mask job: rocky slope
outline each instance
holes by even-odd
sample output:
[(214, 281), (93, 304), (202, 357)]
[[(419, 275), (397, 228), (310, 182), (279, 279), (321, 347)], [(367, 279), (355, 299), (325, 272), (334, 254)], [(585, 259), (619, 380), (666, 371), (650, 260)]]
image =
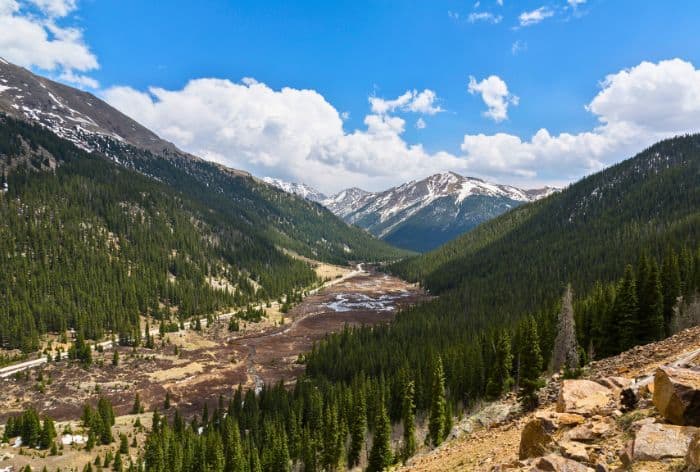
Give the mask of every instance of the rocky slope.
[(700, 338), (700, 327), (693, 327), (661, 342), (638, 347), (614, 357), (589, 364), (580, 380), (565, 380), (553, 375), (541, 393), (541, 406), (533, 412), (523, 413), (514, 398), (491, 404), (456, 425), (451, 435), (452, 439), (433, 451), (413, 457), (402, 470), (438, 471), (592, 471), (700, 471)]
[(303, 183), (297, 183), (287, 182), (283, 180), (270, 177), (263, 177), (262, 180), (266, 183), (274, 186), (288, 193), (294, 194), (314, 202), (320, 202), (326, 199), (326, 195), (311, 187)]

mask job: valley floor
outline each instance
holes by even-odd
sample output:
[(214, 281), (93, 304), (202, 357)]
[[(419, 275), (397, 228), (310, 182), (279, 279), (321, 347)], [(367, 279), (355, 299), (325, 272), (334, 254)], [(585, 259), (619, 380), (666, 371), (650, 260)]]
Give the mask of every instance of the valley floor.
[(120, 359), (118, 367), (112, 365), (113, 350), (93, 353), (93, 365), (87, 369), (74, 362), (53, 362), (29, 371), (29, 376), (21, 375), (0, 379), (0, 421), (30, 406), (58, 420), (74, 419), (80, 416), (83, 403), (99, 394), (108, 396), (120, 416), (129, 413), (137, 390), (147, 410), (161, 408), (166, 392), (170, 392), (173, 405), (184, 413), (199, 412), (206, 402), (215, 402), (219, 395), (230, 396), (240, 383), (249, 388), (259, 388), (263, 383), (292, 382), (305, 368), (298, 361), (298, 355), (310, 350), (314, 343), (330, 332), (340, 330), (346, 324), (372, 324), (391, 320), (399, 307), (411, 304), (426, 298), (422, 290), (399, 279), (379, 273), (354, 270), (338, 274), (319, 290), (314, 291), (288, 313), (283, 315), (275, 304), (265, 309), (268, 316), (258, 323), (240, 322), (241, 331), (231, 333), (228, 329), (228, 313), (207, 327), (205, 322), (201, 333), (190, 329), (165, 335), (162, 340), (156, 335), (155, 349), (117, 347)]

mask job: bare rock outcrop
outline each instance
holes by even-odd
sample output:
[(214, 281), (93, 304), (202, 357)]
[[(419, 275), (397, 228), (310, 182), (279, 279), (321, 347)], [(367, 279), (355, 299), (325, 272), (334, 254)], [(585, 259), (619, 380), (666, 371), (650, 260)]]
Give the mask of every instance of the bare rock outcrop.
[(653, 399), (654, 404), (660, 413), (671, 423), (681, 425), (700, 426), (700, 371), (684, 368), (662, 367), (656, 370), (654, 378)]
[(536, 460), (534, 463), (533, 471), (538, 472), (595, 472), (592, 468), (573, 460), (565, 458), (559, 455), (554, 454), (550, 454)]

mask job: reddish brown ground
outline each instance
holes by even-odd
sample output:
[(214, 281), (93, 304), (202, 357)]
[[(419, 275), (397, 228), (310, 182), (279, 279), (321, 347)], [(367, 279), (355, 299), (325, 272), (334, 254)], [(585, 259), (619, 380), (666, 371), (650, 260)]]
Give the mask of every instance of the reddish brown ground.
[(219, 395), (229, 396), (239, 384), (249, 387), (285, 380), (291, 381), (304, 370), (302, 365), (296, 363), (299, 354), (309, 351), (314, 343), (330, 332), (340, 330), (346, 324), (373, 324), (391, 320), (397, 310), (383, 311), (358, 307), (350, 311), (337, 312), (326, 306), (340, 295), (353, 302), (364, 296), (376, 299), (383, 295), (391, 297), (390, 305), (395, 308), (418, 302), (426, 298), (425, 292), (401, 280), (377, 273), (350, 278), (308, 297), (286, 315), (284, 325), (271, 328), (271, 323), (261, 323), (260, 330), (248, 325), (244, 333), (230, 333), (224, 321), (215, 323), (200, 333), (192, 331), (169, 334), (155, 350), (119, 348), (120, 362), (117, 368), (111, 365), (113, 350), (105, 350), (104, 354), (95, 353), (95, 363), (89, 369), (64, 361), (44, 367), (39, 378), (40, 370), (28, 371), (28, 378), (0, 380), (0, 421), (30, 405), (58, 420), (73, 419), (79, 416), (85, 401), (95, 401), (99, 394), (109, 397), (118, 415), (129, 413), (137, 391), (146, 409), (161, 408), (166, 391), (171, 391), (173, 403), (186, 413), (200, 411), (204, 403), (216, 401)]

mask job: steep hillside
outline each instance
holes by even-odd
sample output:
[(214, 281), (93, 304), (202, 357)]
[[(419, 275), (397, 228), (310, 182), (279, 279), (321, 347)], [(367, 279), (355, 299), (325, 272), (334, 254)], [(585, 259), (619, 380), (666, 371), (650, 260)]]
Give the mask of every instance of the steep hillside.
[[(117, 163), (174, 186), (182, 192), (193, 192), (192, 197), (217, 200), (222, 195), (228, 199), (229, 211), (241, 212), (246, 220), (264, 225), (262, 233), (277, 244), (310, 257), (333, 262), (357, 260), (392, 259), (406, 254), (374, 239), (362, 231), (348, 227), (323, 208), (302, 198), (295, 198), (253, 178), (246, 172), (225, 167), (185, 153), (104, 102), (92, 95), (41, 77), (3, 60), (0, 64), (0, 111), (18, 119), (38, 124), (86, 151), (96, 151)], [(15, 155), (13, 160), (3, 159), (0, 163), (0, 174), (7, 173), (23, 159)], [(218, 197), (206, 196), (208, 192), (222, 194)]]
[(623, 263), (635, 260), (642, 248), (658, 255), (667, 245), (698, 241), (700, 224), (700, 134), (662, 141), (633, 158), (584, 179), (549, 198), (520, 207), (429, 253), (395, 265), (391, 270), (413, 280), (419, 281), (436, 294), (455, 289), (461, 291), (461, 296), (474, 300), (488, 290), (487, 300), (504, 312), (536, 308), (547, 296), (567, 282), (572, 282), (575, 289), (586, 289), (594, 280), (616, 278)]

